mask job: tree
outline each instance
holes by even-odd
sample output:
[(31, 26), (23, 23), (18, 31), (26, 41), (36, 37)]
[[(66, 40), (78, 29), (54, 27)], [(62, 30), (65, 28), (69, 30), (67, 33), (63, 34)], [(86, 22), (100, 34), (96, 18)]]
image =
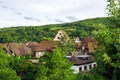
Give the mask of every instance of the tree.
[(118, 0), (107, 0), (108, 4), (107, 6), (108, 12), (108, 16), (116, 18), (120, 17), (119, 14), (120, 16), (119, 12), (120, 8), (120, 1)]
[(21, 78), (17, 76), (16, 77), (16, 72), (14, 70), (7, 68), (3, 68), (5, 69), (0, 69), (0, 80), (21, 80)]
[(37, 72), (40, 65), (37, 65), (33, 64), (29, 61), (30, 57), (31, 56), (26, 56), (28, 55), (24, 56), (10, 56), (12, 57), (8, 60), (10, 60), (10, 64), (9, 64), (11, 68), (15, 70), (18, 76), (19, 75), (20, 76), (22, 80), (34, 80), (35, 76), (35, 75)]
[(95, 57), (96, 55), (97, 64), (98, 62), (97, 72), (99, 73), (108, 79), (113, 80), (119, 80), (120, 78), (120, 27), (119, 29), (120, 25), (120, 0), (107, 0), (108, 4), (107, 6), (108, 12), (108, 17), (109, 15), (112, 21), (113, 21), (112, 25), (115, 25), (115, 29), (114, 27), (106, 27), (106, 26), (101, 24), (97, 25), (97, 31), (94, 32), (95, 35), (98, 40), (99, 44), (97, 44), (101, 47), (96, 51)]
[(100, 25), (97, 26), (98, 30), (94, 32), (97, 39), (98, 39), (100, 48), (98, 49), (96, 53), (97, 57), (96, 57), (98, 65), (98, 72), (99, 72), (105, 76), (106, 77), (110, 79), (116, 80), (120, 79), (120, 72), (119, 74), (120, 70), (120, 30), (119, 28), (115, 29), (112, 28), (112, 29), (100, 24)]
[(117, 27), (120, 26), (120, 0), (107, 0), (108, 3), (107, 8), (108, 12), (108, 16), (111, 17), (112, 23), (116, 23), (115, 24)]
[(3, 51), (1, 47), (0, 48), (0, 80), (20, 80), (20, 77), (15, 74), (17, 73), (13, 70), (11, 68), (9, 65), (10, 62), (9, 59), (8, 55)]
[[(69, 61), (65, 56), (65, 53), (58, 48), (59, 49), (57, 49), (52, 53), (48, 53), (50, 52), (45, 53), (45, 56), (43, 57), (46, 62), (46, 64), (42, 67), (41, 65), (42, 70), (40, 69), (39, 68), (39, 73), (36, 75), (39, 76), (35, 79), (38, 80), (43, 80), (43, 78), (46, 80), (74, 80), (74, 76), (73, 72), (70, 68), (72, 65)], [(42, 76), (42, 79), (41, 78)]]
[(47, 75), (48, 69), (46, 66), (42, 65), (40, 66), (39, 67), (37, 74), (36, 72), (36, 76), (35, 80), (49, 80), (49, 79)]

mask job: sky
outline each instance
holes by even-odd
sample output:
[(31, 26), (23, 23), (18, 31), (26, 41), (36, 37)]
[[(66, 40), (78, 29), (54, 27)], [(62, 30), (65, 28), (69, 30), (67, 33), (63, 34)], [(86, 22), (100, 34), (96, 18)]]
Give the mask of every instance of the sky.
[(33, 26), (51, 24), (55, 24), (71, 22), (75, 21), (82, 20), (90, 18), (102, 17), (106, 17), (107, 15), (107, 9), (106, 11), (107, 1), (105, 0), (0, 0), (0, 28), (7, 27), (25, 26)]

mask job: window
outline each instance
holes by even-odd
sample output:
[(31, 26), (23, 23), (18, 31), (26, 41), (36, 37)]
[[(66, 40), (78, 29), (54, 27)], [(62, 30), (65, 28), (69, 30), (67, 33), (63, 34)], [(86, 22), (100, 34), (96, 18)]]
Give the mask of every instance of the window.
[(63, 35), (61, 33), (58, 34)]
[(87, 66), (84, 66), (84, 70), (87, 70)]
[(94, 64), (94, 67), (96, 67), (96, 64)]
[(90, 70), (92, 67), (90, 64), (89, 66)]
[(82, 67), (79, 67), (79, 71), (82, 71)]
[(59, 37), (56, 39), (61, 39)]

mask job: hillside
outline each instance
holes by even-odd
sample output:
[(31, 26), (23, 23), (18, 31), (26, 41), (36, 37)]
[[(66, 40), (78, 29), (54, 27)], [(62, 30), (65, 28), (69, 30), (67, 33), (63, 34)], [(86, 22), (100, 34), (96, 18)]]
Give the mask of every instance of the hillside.
[(67, 32), (67, 34), (71, 37), (75, 37), (77, 36), (81, 38), (84, 36), (84, 37), (87, 36), (92, 36), (92, 32), (95, 28), (95, 25), (98, 24), (103, 24), (109, 26), (110, 24), (109, 18), (103, 17), (104, 18), (100, 18), (88, 19), (80, 21), (68, 23), (60, 24), (54, 24), (39, 26), (21, 26), (17, 27), (3, 28), (0, 29), (0, 41), (1, 43), (6, 42), (20, 42), (35, 41), (40, 42), (38, 41), (47, 40), (52, 40), (59, 29), (61, 29)]

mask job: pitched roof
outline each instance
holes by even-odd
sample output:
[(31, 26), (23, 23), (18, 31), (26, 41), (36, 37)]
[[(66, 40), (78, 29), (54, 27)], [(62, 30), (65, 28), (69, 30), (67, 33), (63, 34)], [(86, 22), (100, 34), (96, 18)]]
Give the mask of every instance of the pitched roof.
[(74, 55), (73, 55), (70, 60), (72, 62), (73, 62), (74, 65), (80, 65), (89, 63), (94, 62), (95, 62), (95, 60), (93, 56), (85, 57), (81, 57), (81, 58)]
[(8, 47), (8, 43), (0, 43), (0, 46), (2, 46), (3, 50), (8, 53), (9, 53), (10, 56), (11, 54), (11, 53)]
[(83, 43), (94, 42), (96, 42), (95, 38), (93, 37), (84, 37), (82, 40)]
[(36, 46), (35, 51), (42, 51), (51, 50), (55, 48), (56, 46), (55, 47), (55, 42), (53, 41), (43, 41), (41, 42), (37, 45)]
[(55, 41), (61, 41), (63, 37), (64, 39), (65, 37), (66, 42), (69, 41), (70, 41), (70, 39), (66, 32), (62, 30), (59, 30), (54, 39), (52, 40)]
[(89, 42), (87, 45), (87, 47), (89, 51), (89, 53), (93, 53), (94, 51), (94, 46), (95, 44)]
[(8, 46), (9, 50), (12, 50), (13, 51), (15, 55), (19, 56), (28, 54), (32, 54), (32, 51), (22, 43), (9, 43)]
[(78, 56), (73, 55), (71, 59), (69, 60), (72, 62), (74, 63), (72, 64), (79, 64), (80, 61), (79, 60), (77, 57)]
[(36, 46), (40, 44), (36, 42), (29, 42), (25, 44), (27, 47), (33, 51), (35, 51)]
[(7, 47), (7, 43), (0, 43), (0, 46), (4, 47), (2, 48)]

